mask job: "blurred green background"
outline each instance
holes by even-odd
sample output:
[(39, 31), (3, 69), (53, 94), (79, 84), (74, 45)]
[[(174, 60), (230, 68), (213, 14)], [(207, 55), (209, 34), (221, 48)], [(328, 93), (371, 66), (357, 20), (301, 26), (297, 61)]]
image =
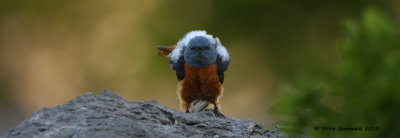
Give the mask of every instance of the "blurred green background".
[[(298, 120), (311, 121), (315, 118), (284, 111), (304, 107), (294, 107), (296, 101), (310, 101), (305, 106), (317, 113), (331, 113), (330, 107), (344, 112), (352, 109), (342, 109), (341, 106), (320, 107), (306, 106), (310, 104), (316, 105), (321, 100), (333, 106), (337, 101), (344, 105), (347, 98), (357, 98), (362, 92), (351, 95), (339, 94), (336, 99), (322, 95), (319, 91), (339, 91), (343, 93), (355, 91), (364, 91), (357, 88), (369, 87), (370, 83), (356, 83), (348, 82), (344, 74), (352, 74), (360, 72), (359, 68), (379, 68), (379, 60), (366, 65), (352, 65), (359, 62), (369, 62), (369, 54), (361, 56), (357, 54), (350, 58), (344, 55), (353, 55), (351, 51), (341, 50), (341, 45), (360, 45), (352, 51), (361, 51), (364, 39), (369, 40), (382, 35), (378, 34), (351, 38), (361, 33), (369, 33), (351, 26), (373, 22), (369, 28), (382, 28), (394, 32), (383, 31), (383, 36), (372, 42), (373, 48), (366, 52), (377, 51), (375, 56), (400, 47), (394, 41), (398, 39), (400, 12), (400, 1), (392, 0), (257, 0), (238, 1), (218, 0), (148, 0), (144, 1), (134, 0), (129, 1), (121, 0), (113, 1), (99, 0), (95, 1), (83, 0), (71, 0), (67, 1), (55, 0), (1, 0), (0, 5), (0, 135), (5, 134), (9, 128), (14, 127), (31, 114), (44, 107), (52, 107), (63, 103), (89, 91), (98, 93), (105, 89), (112, 91), (131, 101), (155, 100), (169, 107), (179, 110), (179, 103), (176, 93), (177, 80), (174, 72), (170, 69), (168, 59), (157, 56), (156, 46), (174, 44), (187, 32), (194, 30), (207, 30), (210, 34), (219, 37), (230, 53), (232, 62), (226, 76), (224, 85), (225, 91), (221, 100), (222, 112), (229, 117), (254, 120), (265, 124), (268, 129), (281, 121), (302, 128), (311, 127), (319, 123), (303, 123)], [(387, 91), (398, 92), (399, 78), (390, 74), (393, 69), (387, 73), (391, 78), (380, 77), (378, 82), (385, 84), (385, 80), (391, 80)], [(386, 50), (379, 51), (381, 43), (386, 43), (386, 38), (390, 39)], [(313, 100), (314, 93), (308, 94), (309, 89), (317, 88), (317, 100)], [(369, 96), (362, 98), (375, 98), (373, 93), (382, 89), (375, 88)], [(386, 62), (397, 62), (399, 57), (393, 56)], [(377, 78), (361, 77), (357, 74), (355, 79), (364, 80)], [(278, 114), (268, 112), (273, 105)], [(370, 105), (380, 105), (378, 100)], [(391, 97), (390, 93), (382, 93), (387, 97)], [(284, 115), (289, 115), (288, 119), (281, 119)], [(286, 99), (281, 97), (298, 97)], [(359, 87), (348, 87), (346, 84)], [(349, 39), (353, 43), (343, 41)], [(368, 70), (361, 74), (369, 74)], [(312, 99), (306, 99), (310, 94)], [(345, 81), (349, 83), (337, 83)]]

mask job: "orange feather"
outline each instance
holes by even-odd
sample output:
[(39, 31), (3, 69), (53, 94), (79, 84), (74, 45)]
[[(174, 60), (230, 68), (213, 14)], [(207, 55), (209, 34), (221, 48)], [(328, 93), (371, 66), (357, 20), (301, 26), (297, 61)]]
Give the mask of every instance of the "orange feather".
[(157, 49), (159, 49), (158, 55), (161, 56), (168, 57), (171, 52), (175, 49), (176, 45), (172, 45), (174, 46), (158, 46)]
[(190, 108), (191, 103), (198, 101), (206, 101), (215, 105), (219, 105), (219, 99), (222, 95), (222, 85), (219, 80), (217, 73), (216, 64), (213, 64), (207, 67), (200, 68), (196, 68), (192, 67), (185, 63), (185, 78), (179, 83), (178, 88), (178, 95), (180, 99), (182, 108)]

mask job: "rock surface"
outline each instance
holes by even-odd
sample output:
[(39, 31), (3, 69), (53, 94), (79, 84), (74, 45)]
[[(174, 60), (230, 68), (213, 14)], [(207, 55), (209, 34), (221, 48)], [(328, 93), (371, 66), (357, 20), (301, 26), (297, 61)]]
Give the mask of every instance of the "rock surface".
[(3, 138), (14, 137), (70, 137), (74, 138), (89, 137), (105, 137), (109, 138), (114, 137), (205, 137), (279, 137), (279, 129), (269, 130), (265, 130), (262, 125), (250, 120), (242, 120), (227, 118), (224, 119), (215, 117), (214, 113), (210, 110), (189, 114), (177, 111), (160, 104), (155, 101), (135, 102), (130, 102), (109, 91), (104, 91), (98, 95), (89, 93), (79, 96), (63, 105), (50, 108), (44, 108), (30, 116), (29, 118), (7, 133)]

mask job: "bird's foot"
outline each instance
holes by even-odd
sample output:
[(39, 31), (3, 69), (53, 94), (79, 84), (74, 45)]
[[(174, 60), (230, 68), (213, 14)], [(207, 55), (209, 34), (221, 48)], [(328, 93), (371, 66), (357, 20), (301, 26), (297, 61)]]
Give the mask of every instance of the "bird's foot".
[(213, 111), (216, 116), (216, 117), (221, 118), (227, 118), (220, 112), (219, 111), (219, 110), (216, 106), (216, 109), (215, 107)]
[(188, 107), (186, 110), (186, 113), (190, 113)]

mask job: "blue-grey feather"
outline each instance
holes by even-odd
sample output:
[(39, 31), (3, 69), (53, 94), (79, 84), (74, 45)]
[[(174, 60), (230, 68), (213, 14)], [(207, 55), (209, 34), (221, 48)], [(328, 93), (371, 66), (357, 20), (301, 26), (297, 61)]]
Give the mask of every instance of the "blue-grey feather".
[(217, 73), (219, 77), (220, 82), (223, 83), (224, 81), (224, 73), (228, 68), (230, 64), (230, 59), (226, 61), (227, 60), (222, 60), (222, 58), (223, 57), (219, 56), (217, 58)]
[[(171, 67), (172, 69), (176, 71), (176, 76), (179, 81), (184, 79), (185, 77), (185, 70), (184, 65), (185, 63), (193, 67), (200, 68), (209, 66), (215, 63), (216, 63), (217, 67), (217, 75), (219, 76), (219, 80), (222, 84), (224, 81), (224, 73), (228, 68), (230, 64), (230, 59), (226, 60), (223, 60), (223, 57), (217, 53), (216, 47), (215, 43), (211, 43), (210, 40), (205, 37), (201, 36), (196, 36), (190, 40), (187, 46), (182, 49), (184, 50), (182, 50), (178, 61), (170, 61)], [(208, 47), (207, 50), (203, 48)]]
[[(198, 36), (193, 38), (189, 41), (188, 45), (184, 51), (184, 59), (187, 64), (193, 67), (199, 68), (204, 67), (210, 66), (210, 65), (215, 63), (217, 58), (217, 52), (215, 47), (211, 44), (210, 40), (202, 36)], [(206, 48), (208, 49), (203, 49)]]
[(193, 38), (189, 41), (188, 46), (210, 46), (211, 44), (211, 42), (206, 38), (202, 36), (197, 36)]
[(179, 59), (178, 62), (174, 62), (170, 60), (170, 64), (172, 69), (176, 71), (176, 74), (177, 78), (179, 81), (184, 79), (185, 77), (185, 70), (184, 66), (185, 62), (184, 60), (183, 53), (182, 55)]

